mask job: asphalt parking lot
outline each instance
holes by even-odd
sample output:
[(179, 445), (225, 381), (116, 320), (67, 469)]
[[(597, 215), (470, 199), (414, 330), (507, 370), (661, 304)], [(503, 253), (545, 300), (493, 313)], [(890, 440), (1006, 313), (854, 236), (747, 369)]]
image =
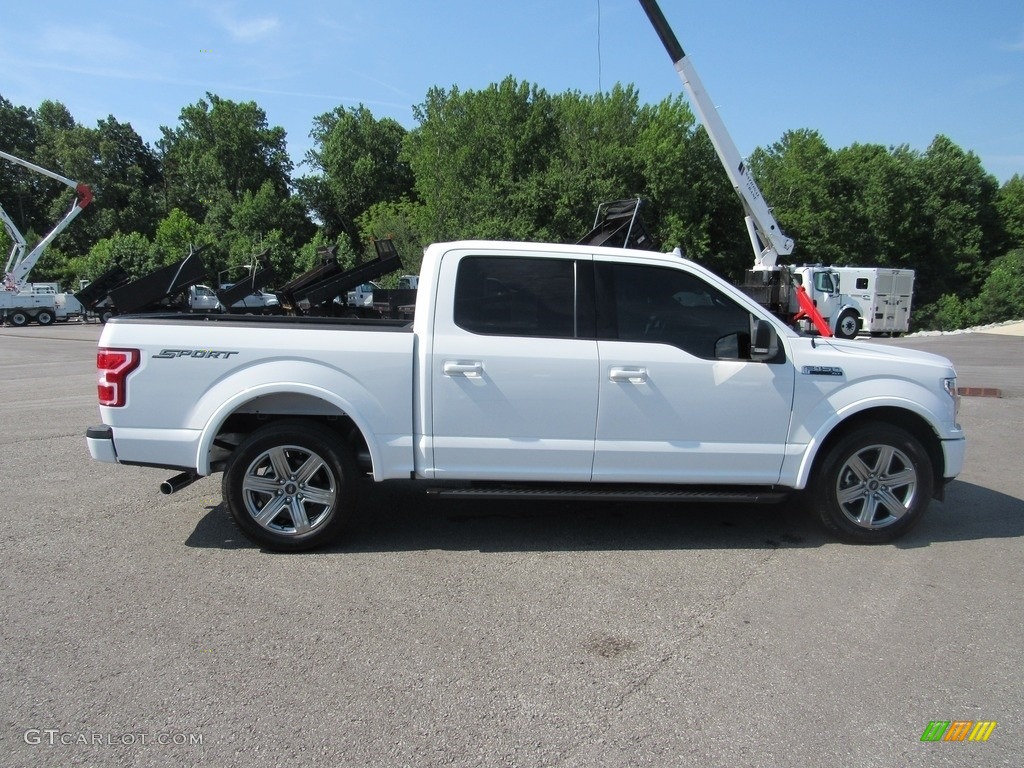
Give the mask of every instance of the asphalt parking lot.
[[(960, 416), (970, 439), (966, 469), (913, 532), (892, 546), (860, 547), (832, 543), (789, 507), (437, 502), (404, 487), (370, 488), (352, 535), (332, 549), (298, 556), (263, 552), (239, 537), (220, 502), (219, 477), (206, 478), (170, 498), (157, 488), (172, 472), (92, 463), (85, 448), (84, 429), (96, 422), (94, 354), (98, 325), (0, 328), (3, 478), (0, 655), (0, 765), (23, 766), (599, 766), (1019, 766), (1024, 749), (1024, 483), (1020, 431), (1024, 418), (1024, 336), (998, 332), (871, 341), (944, 353), (958, 365), (961, 386), (1000, 388), (1003, 397), (964, 397)], [(932, 721), (996, 722), (987, 742), (928, 742), (921, 738)]]

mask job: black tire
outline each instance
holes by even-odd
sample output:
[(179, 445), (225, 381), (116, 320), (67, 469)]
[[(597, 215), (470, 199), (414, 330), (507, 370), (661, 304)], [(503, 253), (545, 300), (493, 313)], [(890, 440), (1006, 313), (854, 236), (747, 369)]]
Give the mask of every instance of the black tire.
[(28, 325), (31, 318), (27, 313), (21, 310), (15, 310), (7, 314), (7, 318), (11, 325), (15, 327), (24, 327)]
[(856, 311), (849, 309), (840, 313), (834, 324), (833, 333), (837, 338), (844, 339), (855, 339), (859, 330), (859, 317)]
[(933, 468), (927, 452), (915, 437), (903, 429), (879, 422), (857, 428), (841, 438), (815, 467), (815, 475), (807, 490), (807, 505), (828, 531), (843, 540), (858, 543), (885, 543), (902, 536), (918, 522), (926, 510), (933, 493)]
[(48, 310), (40, 310), (35, 317), (36, 322), (41, 326), (51, 326), (55, 321), (55, 317), (54, 313)]
[(287, 420), (272, 423), (252, 433), (234, 450), (225, 469), (222, 486), (224, 499), (232, 516), (244, 535), (255, 543), (276, 551), (302, 551), (322, 546), (335, 540), (349, 519), (356, 501), (356, 472), (353, 458), (337, 434), (315, 423), (301, 420)]
[(102, 310), (99, 315), (100, 324), (104, 324), (110, 320), (115, 314), (112, 310)]

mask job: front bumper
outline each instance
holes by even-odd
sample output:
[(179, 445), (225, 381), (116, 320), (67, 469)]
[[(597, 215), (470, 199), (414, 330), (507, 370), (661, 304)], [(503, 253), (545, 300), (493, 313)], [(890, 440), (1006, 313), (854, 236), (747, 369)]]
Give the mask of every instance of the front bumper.
[(966, 442), (965, 438), (943, 440), (941, 443), (944, 461), (944, 477), (947, 481), (953, 479), (962, 471), (965, 459), (966, 447)]

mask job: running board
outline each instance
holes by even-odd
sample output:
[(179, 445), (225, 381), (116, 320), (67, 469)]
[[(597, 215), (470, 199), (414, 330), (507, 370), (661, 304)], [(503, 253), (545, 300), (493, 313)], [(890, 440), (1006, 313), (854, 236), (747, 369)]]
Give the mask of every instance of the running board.
[(790, 494), (789, 489), (767, 488), (740, 488), (718, 489), (666, 487), (627, 487), (615, 486), (607, 488), (585, 487), (482, 486), (478, 487), (435, 487), (427, 489), (428, 495), (444, 498), (573, 501), (646, 501), (768, 504), (784, 501)]

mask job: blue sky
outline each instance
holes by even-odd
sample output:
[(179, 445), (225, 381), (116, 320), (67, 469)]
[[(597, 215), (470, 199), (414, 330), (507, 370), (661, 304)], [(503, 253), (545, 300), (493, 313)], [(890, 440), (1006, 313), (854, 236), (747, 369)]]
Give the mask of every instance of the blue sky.
[[(109, 115), (131, 125), (151, 145), (160, 137), (160, 125), (175, 126), (180, 109), (210, 92), (235, 101), (255, 101), (265, 110), (269, 123), (286, 128), (289, 151), (298, 164), (308, 147), (313, 118), (338, 106), (366, 105), (378, 118), (389, 117), (414, 128), (413, 108), (432, 86), (481, 89), (510, 75), (553, 92), (609, 90), (617, 82), (635, 84), (643, 101), (654, 103), (683, 89), (637, 0), (449, 0), (295, 0), (274, 2), (102, 0), (92, 1), (7, 2), (0, 23), (0, 94), (15, 104), (36, 108), (44, 98), (63, 102), (78, 122), (90, 126)], [(1001, 181), (1024, 172), (1024, 1), (980, 0), (970, 5), (949, 0), (863, 0), (857, 3), (825, 3), (815, 0), (659, 0), (662, 10), (688, 53), (743, 155), (778, 141), (787, 129), (817, 129), (833, 149), (857, 142), (908, 146), (923, 151), (938, 133), (980, 156), (984, 167)]]

